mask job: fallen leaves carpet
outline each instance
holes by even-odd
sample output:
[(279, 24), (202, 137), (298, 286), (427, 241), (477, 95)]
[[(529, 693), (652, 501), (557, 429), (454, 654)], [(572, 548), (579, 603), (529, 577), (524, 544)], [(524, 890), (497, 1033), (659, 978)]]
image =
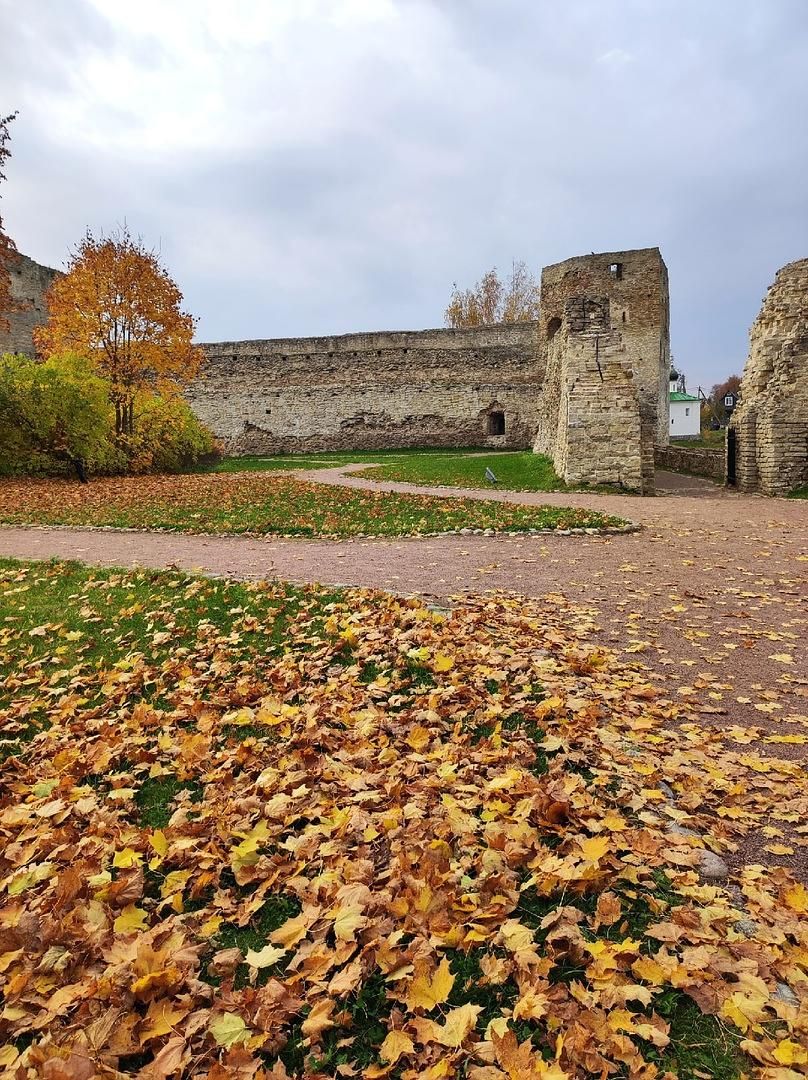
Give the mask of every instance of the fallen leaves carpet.
[(720, 855), (760, 821), (806, 820), (805, 774), (788, 759), (759, 759), (681, 715), (681, 704), (647, 681), (647, 673), (595, 643), (592, 613), (561, 598), (465, 597), (449, 613), (384, 594), (205, 580), (168, 572), (118, 573), (39, 563), (0, 571), (0, 663), (3, 712), (0, 890), (1, 1062), (13, 1076), (82, 1080), (98, 1075), (250, 1077), (544, 1078), (756, 1075), (789, 1080), (808, 1073), (808, 891), (785, 871), (748, 866), (728, 888), (699, 877), (703, 845)]

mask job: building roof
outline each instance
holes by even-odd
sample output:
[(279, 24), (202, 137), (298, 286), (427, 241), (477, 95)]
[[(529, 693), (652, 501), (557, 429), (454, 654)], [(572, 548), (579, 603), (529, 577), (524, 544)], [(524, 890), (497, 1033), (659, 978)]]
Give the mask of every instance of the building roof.
[(670, 401), (672, 402), (676, 401), (681, 402), (696, 402), (700, 400), (697, 396), (690, 395), (686, 393), (682, 393), (677, 391), (672, 391), (670, 394)]

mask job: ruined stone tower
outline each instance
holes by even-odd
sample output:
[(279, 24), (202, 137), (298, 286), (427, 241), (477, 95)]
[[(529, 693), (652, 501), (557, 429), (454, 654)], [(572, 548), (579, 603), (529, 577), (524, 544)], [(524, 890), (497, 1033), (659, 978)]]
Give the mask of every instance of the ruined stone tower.
[(539, 420), (534, 449), (553, 458), (557, 472), (569, 483), (617, 484), (647, 493), (653, 491), (653, 443), (667, 444), (669, 436), (668, 376), (670, 365), (668, 275), (658, 247), (577, 257), (545, 268), (542, 273), (539, 353), (545, 373), (538, 412)]
[(741, 383), (739, 404), (732, 418), (727, 439), (727, 479), (741, 490), (756, 491), (769, 495), (783, 495), (808, 483), (808, 258), (788, 264), (779, 270), (750, 332), (750, 348)]
[(0, 353), (20, 353), (35, 356), (32, 335), (33, 329), (47, 321), (46, 292), (60, 271), (41, 265), (25, 255), (17, 254), (10, 267), (11, 296), (19, 309), (8, 314), (10, 331), (0, 330)]

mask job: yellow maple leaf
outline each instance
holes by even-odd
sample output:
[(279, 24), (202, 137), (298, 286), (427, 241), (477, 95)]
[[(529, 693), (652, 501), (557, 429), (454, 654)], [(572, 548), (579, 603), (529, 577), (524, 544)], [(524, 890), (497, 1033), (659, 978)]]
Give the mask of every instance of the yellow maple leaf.
[(200, 937), (207, 938), (214, 936), (218, 932), (219, 928), (224, 920), (222, 916), (214, 915), (207, 919), (202, 925), (199, 930)]
[(442, 1004), (447, 1000), (455, 981), (455, 976), (451, 973), (449, 962), (444, 956), (435, 971), (431, 973), (427, 962), (416, 963), (416, 974), (408, 986), (405, 1001), (409, 1009), (421, 1008), (428, 1011), (438, 1005)]
[(9, 896), (18, 895), (34, 885), (52, 876), (54, 872), (54, 864), (49, 862), (34, 865), (31, 869), (17, 874), (6, 885)]
[(428, 660), (430, 655), (430, 650), (424, 646), (422, 647), (414, 648), (407, 650), (407, 656), (412, 659), (423, 662)]
[(467, 1004), (448, 1011), (445, 1018), (445, 1024), (441, 1025), (431, 1021), (421, 1021), (419, 1033), (431, 1033), (425, 1041), (434, 1041), (450, 1048), (459, 1048), (474, 1027), (482, 1006)]
[(139, 1036), (141, 1045), (150, 1039), (165, 1035), (173, 1031), (176, 1026), (187, 1014), (189, 1010), (187, 1007), (177, 1006), (166, 998), (161, 998), (151, 1002)]
[(0, 1048), (0, 1066), (4, 1068), (10, 1068), (20, 1055), (19, 1050), (11, 1044), (7, 1044)]
[(249, 966), (257, 968), (264, 968), (272, 965), (278, 962), (282, 957), (286, 955), (287, 949), (279, 947), (270, 944), (258, 951), (250, 949), (246, 952), (245, 961)]
[(192, 871), (188, 870), (176, 870), (167, 874), (161, 886), (161, 897), (166, 898), (171, 896), (175, 893), (183, 891), (186, 883), (192, 875)]
[(234, 874), (243, 868), (255, 865), (259, 858), (258, 849), (268, 839), (269, 831), (267, 822), (263, 819), (249, 832), (242, 834), (243, 839), (231, 849), (230, 861)]
[(439, 652), (434, 655), (433, 668), (437, 672), (445, 672), (450, 670), (454, 665), (454, 660), (451, 656)]
[(735, 992), (723, 1002), (719, 1015), (729, 1020), (741, 1031), (745, 1033), (754, 1025), (760, 1022), (764, 1015), (764, 1008), (768, 1002), (768, 994)]
[(165, 991), (173, 988), (183, 979), (178, 967), (171, 965), (165, 968), (149, 972), (133, 982), (130, 988), (132, 993), (137, 997), (147, 998), (160, 990)]
[(610, 840), (608, 836), (597, 836), (578, 841), (579, 846), (584, 856), (587, 861), (596, 862), (606, 854), (609, 849), (610, 844)]
[(803, 1064), (808, 1064), (808, 1049), (804, 1046), (794, 1042), (789, 1039), (782, 1039), (772, 1052), (777, 1061), (782, 1065)]
[(122, 912), (115, 920), (113, 925), (115, 933), (120, 934), (126, 934), (146, 929), (148, 915), (146, 911), (132, 904), (128, 904)]
[(425, 748), (429, 742), (431, 737), (430, 731), (421, 725), (415, 725), (411, 730), (406, 741), (417, 753)]
[(224, 1012), (215, 1016), (209, 1023), (209, 1030), (218, 1045), (225, 1047), (230, 1047), (249, 1040), (251, 1033), (244, 1020), (239, 1014)]
[(545, 993), (531, 988), (526, 988), (512, 1010), (514, 1018), (523, 1019), (539, 1020), (547, 1013), (549, 1002)]
[(309, 925), (308, 919), (302, 916), (297, 916), (287, 920), (277, 929), (271, 933), (270, 940), (275, 943), (284, 945), (289, 948), (296, 944), (306, 935)]
[(365, 926), (368, 920), (358, 905), (347, 905), (336, 910), (334, 924), (334, 932), (338, 940), (347, 941), (352, 940), (359, 929)]
[(142, 854), (132, 849), (133, 848), (126, 847), (114, 855), (112, 863), (113, 867), (123, 869), (130, 868), (139, 865), (142, 860)]
[(380, 1047), (380, 1056), (388, 1065), (394, 1065), (402, 1055), (409, 1055), (414, 1051), (413, 1039), (403, 1031), (393, 1030), (388, 1033)]
[(799, 913), (808, 913), (808, 889), (801, 883), (797, 883), (784, 889), (783, 898), (787, 906)]
[(336, 1003), (333, 998), (322, 998), (316, 1001), (309, 1014), (303, 1022), (301, 1028), (303, 1035), (307, 1038), (314, 1038), (324, 1030), (334, 1026), (335, 1022), (331, 1015)]
[(148, 839), (150, 845), (157, 854), (162, 858), (167, 854), (168, 848), (168, 842), (164, 832), (161, 830), (157, 830), (150, 835)]
[(665, 982), (669, 981), (669, 976), (663, 968), (657, 961), (650, 957), (642, 956), (634, 961), (631, 968), (635, 975), (653, 986), (662, 986)]

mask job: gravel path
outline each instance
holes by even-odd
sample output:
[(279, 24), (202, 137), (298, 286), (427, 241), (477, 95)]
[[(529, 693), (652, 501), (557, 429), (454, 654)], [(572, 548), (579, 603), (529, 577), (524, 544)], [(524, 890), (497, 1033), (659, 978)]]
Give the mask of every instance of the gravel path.
[[(367, 586), (443, 599), (465, 591), (506, 590), (540, 598), (557, 592), (597, 612), (603, 642), (646, 663), (651, 677), (667, 680), (670, 696), (694, 704), (693, 718), (702, 725), (739, 728), (739, 746), (753, 742), (755, 753), (805, 761), (808, 736), (808, 502), (741, 496), (697, 479), (657, 474), (665, 497), (650, 498), (572, 493), (520, 493), (425, 487), (393, 483), (375, 484), (350, 475), (351, 469), (328, 469), (296, 474), (317, 482), (504, 500), (528, 504), (575, 505), (618, 514), (643, 525), (641, 532), (617, 536), (517, 537), (448, 536), (436, 539), (327, 541), (258, 539), (72, 529), (0, 527), (0, 556), (27, 558), (66, 557), (102, 565), (174, 566), (237, 578), (279, 577), (292, 581)], [(798, 837), (796, 854), (776, 860), (805, 875), (808, 839)], [(743, 858), (765, 860), (761, 841), (752, 838)], [(763, 740), (772, 733), (794, 735), (798, 741), (774, 745)]]

